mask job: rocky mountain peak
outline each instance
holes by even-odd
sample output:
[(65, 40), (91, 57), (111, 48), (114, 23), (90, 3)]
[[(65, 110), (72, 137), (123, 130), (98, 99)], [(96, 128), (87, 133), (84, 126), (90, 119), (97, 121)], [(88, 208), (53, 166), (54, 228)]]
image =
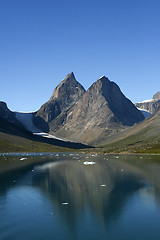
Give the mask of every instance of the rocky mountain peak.
[(73, 72), (66, 76), (54, 90), (52, 95), (48, 102), (47, 102), (43, 105), (42, 106), (36, 114), (36, 116), (34, 122), (37, 127), (45, 131), (48, 131), (45, 129), (48, 129), (47, 124), (54, 121), (55, 117), (57, 121), (53, 123), (54, 126), (58, 128), (57, 126), (61, 125), (65, 121), (66, 115), (69, 109), (78, 102), (85, 92), (85, 90), (81, 84), (76, 80), (74, 75)]
[(76, 80), (73, 72), (72, 72), (66, 76), (54, 90), (52, 95), (50, 99), (50, 101), (56, 98), (63, 98), (67, 99), (73, 96), (73, 98), (78, 98), (82, 96), (84, 94), (85, 90), (81, 84)]
[(154, 100), (160, 100), (160, 91), (156, 93), (153, 97)]
[(88, 90), (87, 92), (90, 92), (90, 97), (91, 95), (92, 99), (96, 97), (99, 101), (100, 103), (100, 98), (104, 105), (104, 102), (106, 105), (114, 115), (120, 121), (125, 125), (131, 126), (133, 124), (143, 120), (144, 118), (141, 112), (137, 111), (137, 110), (132, 102), (124, 96), (119, 87), (115, 82), (110, 81), (107, 77), (103, 76), (100, 78), (94, 83), (92, 85)]

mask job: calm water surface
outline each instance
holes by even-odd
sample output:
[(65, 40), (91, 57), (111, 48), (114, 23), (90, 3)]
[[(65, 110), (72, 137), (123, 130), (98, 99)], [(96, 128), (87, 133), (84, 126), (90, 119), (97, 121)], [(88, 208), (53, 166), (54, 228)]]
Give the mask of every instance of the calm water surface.
[(0, 240), (73, 240), (93, 240), (102, 239), (113, 240), (160, 240), (160, 156), (143, 156), (89, 155), (70, 153), (58, 153), (60, 154), (30, 155), (10, 155), (0, 156)]

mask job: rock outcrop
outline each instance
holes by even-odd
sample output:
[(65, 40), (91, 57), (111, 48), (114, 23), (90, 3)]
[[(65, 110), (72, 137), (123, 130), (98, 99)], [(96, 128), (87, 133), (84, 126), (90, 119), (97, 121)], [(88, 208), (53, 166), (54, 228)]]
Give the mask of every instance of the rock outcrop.
[(0, 117), (4, 120), (5, 120), (10, 123), (20, 127), (24, 128), (23, 124), (16, 118), (16, 114), (13, 112), (8, 108), (6, 103), (2, 101), (0, 101)]
[(135, 106), (139, 109), (147, 111), (152, 114), (154, 114), (160, 106), (160, 91), (158, 92), (154, 95), (152, 99), (148, 100), (145, 100), (141, 102), (137, 103), (135, 103)]
[(160, 91), (156, 93), (153, 97), (154, 100), (160, 100)]

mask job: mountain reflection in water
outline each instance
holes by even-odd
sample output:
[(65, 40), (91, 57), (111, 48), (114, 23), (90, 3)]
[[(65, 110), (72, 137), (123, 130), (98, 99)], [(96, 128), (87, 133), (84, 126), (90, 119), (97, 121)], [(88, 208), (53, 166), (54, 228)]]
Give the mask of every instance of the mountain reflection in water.
[[(115, 161), (109, 162), (103, 160), (95, 162), (97, 163), (92, 166), (85, 166), (81, 160), (81, 162), (75, 161), (69, 161), (50, 163), (36, 169), (33, 179), (33, 185), (39, 186), (42, 191), (49, 193), (49, 196), (54, 205), (55, 210), (64, 217), (66, 222), (71, 224), (71, 228), (75, 222), (76, 216), (83, 212), (88, 208), (102, 220), (106, 223), (112, 219), (118, 217), (123, 209), (123, 206), (127, 200), (135, 191), (144, 187), (145, 183), (142, 177), (129, 168), (123, 170), (122, 166)], [(68, 203), (68, 207), (64, 208), (62, 203)]]
[(112, 240), (125, 240), (146, 239), (160, 240), (160, 234), (159, 226), (160, 218), (160, 170), (159, 157), (125, 156), (104, 155), (66, 154), (63, 153), (50, 156), (29, 157), (23, 161), (20, 161), (20, 157), (8, 158), (1, 160), (0, 185), (0, 240), (8, 239), (25, 240), (31, 239), (36, 240), (50, 240), (54, 239), (63, 240), (96, 240), (100, 238), (103, 240), (107, 239)]

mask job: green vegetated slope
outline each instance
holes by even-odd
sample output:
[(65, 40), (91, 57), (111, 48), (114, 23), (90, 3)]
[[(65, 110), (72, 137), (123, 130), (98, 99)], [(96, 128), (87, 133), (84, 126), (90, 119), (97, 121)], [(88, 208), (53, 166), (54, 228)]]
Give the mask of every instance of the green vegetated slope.
[(134, 153), (160, 153), (160, 108), (155, 114), (146, 119), (142, 122), (117, 134), (113, 136), (108, 137), (107, 140), (102, 140), (98, 145), (98, 146), (102, 146), (104, 152), (114, 152), (121, 153), (119, 152)]
[(67, 151), (71, 151), (71, 149), (58, 146), (40, 142), (31, 140), (20, 136), (17, 136), (10, 134), (0, 132), (0, 152), (39, 152), (58, 152)]

